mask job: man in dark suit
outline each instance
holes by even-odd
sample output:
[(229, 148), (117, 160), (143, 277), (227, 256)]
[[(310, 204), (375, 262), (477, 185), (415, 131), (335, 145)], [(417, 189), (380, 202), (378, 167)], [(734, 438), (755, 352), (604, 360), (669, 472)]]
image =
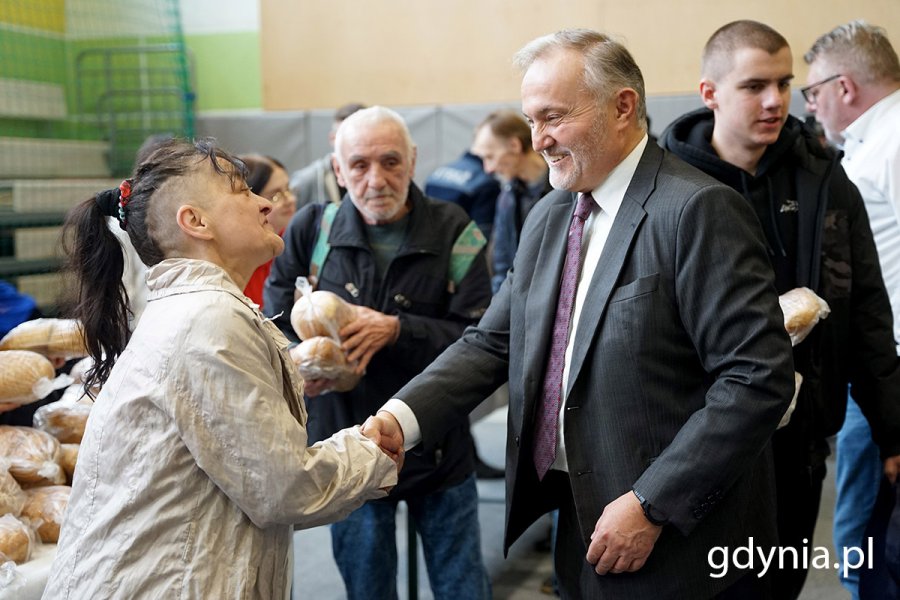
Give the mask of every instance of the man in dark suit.
[(532, 128), (533, 147), (546, 158), (554, 191), (537, 203), (526, 220), (512, 270), (481, 321), (365, 423), (366, 431), (379, 431), (384, 447), (432, 443), (448, 425), (508, 379), (510, 390), (507, 448), (507, 549), (535, 519), (554, 507), (560, 510), (555, 562), (563, 598), (701, 599), (715, 596), (765, 598), (756, 575), (734, 567), (712, 574), (712, 550), (773, 546), (776, 534), (768, 442), (794, 393), (792, 358), (758, 221), (739, 195), (647, 141), (643, 78), (627, 49), (603, 35), (589, 30), (567, 30), (535, 40), (517, 53), (516, 62), (523, 69), (522, 108)]

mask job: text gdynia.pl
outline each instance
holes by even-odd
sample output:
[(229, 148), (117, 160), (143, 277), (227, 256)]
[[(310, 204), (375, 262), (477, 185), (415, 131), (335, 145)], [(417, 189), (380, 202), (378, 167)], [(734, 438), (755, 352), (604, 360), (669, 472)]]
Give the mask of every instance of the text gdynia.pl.
[(734, 547), (716, 546), (708, 552), (708, 563), (711, 569), (710, 578), (724, 578), (731, 567), (741, 570), (750, 570), (756, 572), (758, 577), (762, 577), (771, 569), (841, 569), (844, 577), (853, 569), (864, 567), (869, 569), (873, 568), (873, 542), (871, 537), (866, 538), (866, 549), (851, 546), (842, 548), (840, 561), (834, 561), (829, 548), (820, 546), (808, 547), (808, 540), (804, 539), (802, 548), (786, 547), (764, 547), (755, 545), (753, 537), (749, 537), (747, 545)]

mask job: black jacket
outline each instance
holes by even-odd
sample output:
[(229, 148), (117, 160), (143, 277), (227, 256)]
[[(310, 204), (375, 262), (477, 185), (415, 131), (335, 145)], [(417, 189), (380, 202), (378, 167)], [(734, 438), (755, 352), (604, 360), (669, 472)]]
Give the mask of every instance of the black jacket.
[(659, 144), (686, 161), (740, 192), (754, 207), (764, 231), (780, 294), (800, 285), (812, 289), (828, 303), (831, 312), (794, 351), (796, 369), (805, 377), (790, 429), (807, 443), (811, 465), (821, 461), (827, 453), (825, 438), (836, 433), (842, 425), (846, 406), (847, 384), (868, 419), (883, 457), (900, 454), (900, 365), (892, 332), (892, 316), (867, 215), (860, 195), (839, 164), (840, 156), (823, 147), (798, 119), (789, 117), (777, 141), (766, 149), (754, 176), (719, 158), (710, 143), (714, 122), (713, 112), (705, 108), (683, 115), (665, 131)]
[[(330, 252), (319, 274), (317, 289), (331, 291), (353, 304), (362, 305), (400, 318), (400, 334), (396, 343), (375, 354), (358, 386), (347, 393), (330, 393), (308, 399), (310, 443), (321, 440), (341, 429), (362, 423), (463, 333), (464, 328), (480, 319), (492, 297), (484, 247), (479, 251), (459, 285), (452, 284), (449, 270), (453, 245), (471, 221), (460, 206), (427, 198), (411, 183), (408, 197), (412, 205), (406, 237), (379, 286), (376, 280), (376, 268), (362, 219), (352, 202), (346, 196), (335, 217), (329, 234)], [(324, 206), (319, 204), (303, 207), (292, 220), (285, 233), (285, 252), (276, 258), (263, 292), (266, 316), (280, 315), (274, 321), (290, 340), (298, 339), (289, 322), (296, 276), (307, 276)], [(474, 470), (473, 448), (467, 414), (459, 414), (459, 422), (436, 449), (425, 454), (416, 449), (407, 453), (405, 464), (391, 497), (425, 494), (459, 483)]]

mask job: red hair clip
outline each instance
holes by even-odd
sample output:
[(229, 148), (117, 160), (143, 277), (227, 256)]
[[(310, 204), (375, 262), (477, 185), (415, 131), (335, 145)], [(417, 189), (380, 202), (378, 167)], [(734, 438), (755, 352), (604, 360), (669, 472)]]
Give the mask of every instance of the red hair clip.
[(128, 204), (131, 193), (131, 182), (126, 179), (119, 186), (120, 195), (118, 212), (119, 214), (119, 220), (122, 227), (124, 229), (126, 222), (125, 208)]

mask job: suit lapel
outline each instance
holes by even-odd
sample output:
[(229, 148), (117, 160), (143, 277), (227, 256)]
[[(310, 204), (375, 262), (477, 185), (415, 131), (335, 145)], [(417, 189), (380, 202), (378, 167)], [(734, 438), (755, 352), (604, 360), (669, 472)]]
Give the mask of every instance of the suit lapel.
[(568, 228), (574, 206), (574, 195), (570, 193), (563, 193), (549, 210), (537, 258), (534, 267), (534, 273), (525, 306), (526, 329), (525, 400), (525, 409), (524, 418), (529, 422), (536, 398), (540, 397), (540, 389), (546, 364), (559, 293), (559, 285), (566, 249)]
[(641, 223), (647, 215), (643, 205), (654, 190), (656, 177), (663, 155), (662, 151), (652, 143), (648, 143), (625, 194), (591, 280), (581, 311), (572, 354), (566, 390), (567, 396), (579, 374), (594, 339), (597, 335), (611, 295), (631, 250)]

